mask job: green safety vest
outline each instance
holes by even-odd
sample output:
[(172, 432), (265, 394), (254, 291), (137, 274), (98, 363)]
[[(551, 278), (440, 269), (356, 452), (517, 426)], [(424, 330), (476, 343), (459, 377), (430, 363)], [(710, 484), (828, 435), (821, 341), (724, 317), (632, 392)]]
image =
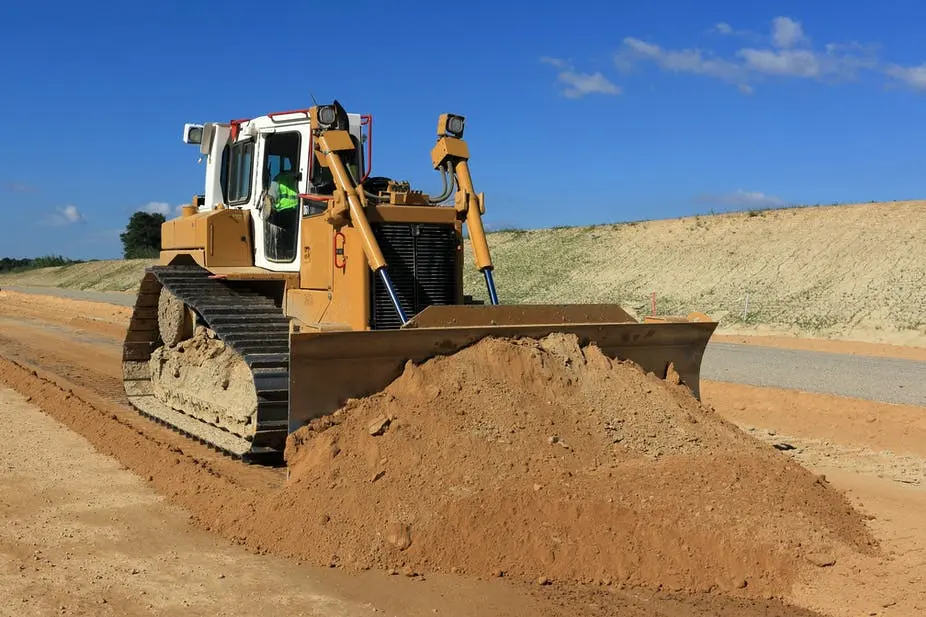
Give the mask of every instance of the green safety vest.
[(288, 171), (279, 173), (275, 179), (279, 187), (279, 199), (276, 205), (276, 211), (289, 210), (298, 207), (299, 203), (299, 194), (297, 188), (296, 171)]

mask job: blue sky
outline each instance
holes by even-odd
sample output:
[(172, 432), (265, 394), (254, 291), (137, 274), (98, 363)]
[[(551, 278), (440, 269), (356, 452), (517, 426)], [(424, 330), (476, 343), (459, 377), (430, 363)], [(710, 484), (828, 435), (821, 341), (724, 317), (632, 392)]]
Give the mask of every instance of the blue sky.
[(0, 104), (5, 138), (0, 153), (0, 255), (33, 256), (55, 252), (79, 258), (114, 258), (120, 255), (119, 233), (135, 209), (173, 210), (203, 188), (196, 148), (181, 143), (182, 123), (230, 119), (307, 106), (313, 93), (320, 102), (337, 97), (350, 111), (374, 113), (374, 173), (406, 179), (425, 191), (439, 192), (439, 177), (428, 164), (438, 114), (447, 111), (466, 115), (475, 186), (486, 193), (488, 226), (538, 227), (611, 222), (780, 205), (920, 198), (926, 193), (926, 49), (919, 26), (926, 22), (926, 3), (911, 1), (774, 3), (659, 1), (652, 4), (608, 2), (376, 2), (255, 4), (229, 0), (223, 2), (95, 3), (11, 2), (0, 8), (5, 37), (0, 38)]

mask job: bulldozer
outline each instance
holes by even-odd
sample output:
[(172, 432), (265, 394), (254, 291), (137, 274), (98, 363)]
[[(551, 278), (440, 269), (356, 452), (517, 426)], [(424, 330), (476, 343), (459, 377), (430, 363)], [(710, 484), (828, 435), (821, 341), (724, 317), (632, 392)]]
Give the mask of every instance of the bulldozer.
[[(288, 435), (311, 420), (336, 411), (349, 399), (375, 394), (400, 375), (408, 362), (421, 363), (434, 356), (452, 354), (486, 337), (537, 338), (566, 332), (618, 359), (629, 360), (663, 378), (671, 368), (698, 399), (701, 359), (717, 324), (701, 313), (636, 319), (616, 304), (501, 304), (496, 287), (493, 264), (482, 219), (486, 211), (485, 195), (474, 188), (463, 115), (440, 113), (430, 163), (443, 181), (438, 195), (426, 194), (406, 181), (372, 175), (373, 119), (371, 114), (350, 113), (336, 100), (329, 104), (230, 121), (183, 125), (183, 143), (197, 145), (205, 168), (205, 186), (180, 213), (162, 224), (160, 259), (143, 274), (123, 347), (124, 392), (141, 414), (245, 462), (281, 460)], [(485, 300), (464, 293), (464, 257), (467, 234), (475, 265), (485, 283)]]

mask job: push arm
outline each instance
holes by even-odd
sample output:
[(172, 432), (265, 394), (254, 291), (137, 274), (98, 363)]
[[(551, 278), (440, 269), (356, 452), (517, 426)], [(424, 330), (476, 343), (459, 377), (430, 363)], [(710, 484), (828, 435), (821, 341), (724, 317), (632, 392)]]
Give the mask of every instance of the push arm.
[(463, 117), (449, 114), (442, 114), (438, 124), (438, 141), (432, 151), (432, 162), (435, 169), (439, 169), (449, 161), (453, 168), (458, 188), (455, 198), (455, 207), (460, 216), (464, 218), (468, 227), (477, 268), (484, 274), (490, 301), (493, 305), (498, 305), (498, 300), (493, 275), (493, 266), (482, 220), (484, 209), (484, 196), (475, 192), (468, 164), (469, 156), (468, 146), (462, 138), (463, 128)]
[(363, 205), (354, 183), (344, 164), (341, 152), (354, 152), (354, 144), (347, 129), (346, 115), (337, 103), (331, 106), (313, 107), (310, 114), (312, 127), (315, 137), (315, 154), (321, 164), (329, 169), (336, 187), (333, 199), (337, 211), (339, 202), (348, 209), (350, 219), (361, 235), (364, 251), (372, 270), (379, 275), (403, 324), (409, 321), (401, 306), (387, 271), (387, 265), (365, 213)]

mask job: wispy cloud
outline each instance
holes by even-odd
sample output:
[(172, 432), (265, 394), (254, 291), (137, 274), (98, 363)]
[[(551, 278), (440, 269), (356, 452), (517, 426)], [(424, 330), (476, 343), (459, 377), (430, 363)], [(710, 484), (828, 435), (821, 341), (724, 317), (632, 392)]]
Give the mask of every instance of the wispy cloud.
[(590, 73), (579, 72), (567, 61), (559, 58), (543, 57), (541, 61), (558, 69), (557, 81), (562, 87), (561, 93), (568, 98), (579, 98), (591, 94), (616, 95), (621, 94), (621, 88), (614, 84), (600, 72)]
[(887, 75), (892, 78), (901, 82), (914, 90), (926, 91), (926, 62), (920, 65), (907, 67), (896, 65), (888, 65), (884, 70)]
[(26, 184), (15, 182), (10, 182), (3, 185), (8, 190), (16, 192), (36, 192), (37, 188), (31, 186)]
[(616, 56), (615, 61), (619, 68), (628, 69), (636, 60), (651, 61), (664, 70), (669, 72), (698, 74), (735, 82), (745, 78), (743, 67), (734, 62), (720, 58), (710, 52), (695, 48), (671, 50), (633, 37), (626, 37), (623, 41), (623, 46)]
[(155, 214), (160, 214), (169, 217), (179, 215), (182, 211), (183, 205), (172, 206), (166, 202), (149, 202), (149, 203), (137, 209), (145, 212)]
[(771, 21), (768, 34), (763, 36), (746, 31), (736, 30), (726, 22), (716, 23), (710, 31), (724, 35), (740, 35), (755, 38), (759, 44), (738, 49), (732, 55), (725, 57), (711, 51), (698, 48), (671, 49), (633, 37), (626, 37), (615, 55), (616, 67), (626, 70), (639, 62), (651, 62), (666, 72), (694, 74), (714, 78), (735, 85), (744, 93), (753, 93), (754, 82), (760, 82), (766, 77), (815, 79), (830, 82), (854, 78), (860, 69), (877, 67), (876, 46), (868, 46), (857, 43), (829, 43), (818, 49), (814, 48), (801, 23), (787, 16), (778, 16)]
[(700, 195), (695, 200), (700, 203), (727, 207), (732, 208), (747, 208), (751, 209), (779, 207), (785, 205), (785, 201), (778, 197), (760, 192), (756, 191), (748, 191), (740, 189), (736, 191), (728, 193), (708, 194)]
[[(716, 42), (718, 36), (726, 40), (739, 39), (739, 44), (720, 52), (699, 46), (675, 47), (633, 36), (625, 36), (613, 56), (613, 64), (621, 73), (629, 73), (641, 66), (654, 66), (666, 73), (694, 75), (718, 80), (735, 87), (744, 94), (753, 94), (758, 85), (791, 80), (807, 80), (832, 85), (853, 81), (866, 74), (886, 79), (917, 91), (926, 92), (926, 63), (908, 66), (881, 60), (881, 44), (853, 41), (815, 42), (801, 21), (789, 16), (776, 16), (769, 21), (764, 32), (741, 29), (726, 21), (718, 22), (702, 33), (708, 35)], [(565, 97), (577, 98), (594, 93), (614, 95), (622, 93), (622, 88), (616, 85), (603, 72), (585, 73), (577, 71), (571, 62), (558, 58), (545, 57), (540, 60), (558, 69), (557, 80)]]
[(86, 219), (76, 206), (73, 205), (57, 206), (54, 212), (47, 217), (47, 221), (54, 225), (70, 225), (84, 223)]

